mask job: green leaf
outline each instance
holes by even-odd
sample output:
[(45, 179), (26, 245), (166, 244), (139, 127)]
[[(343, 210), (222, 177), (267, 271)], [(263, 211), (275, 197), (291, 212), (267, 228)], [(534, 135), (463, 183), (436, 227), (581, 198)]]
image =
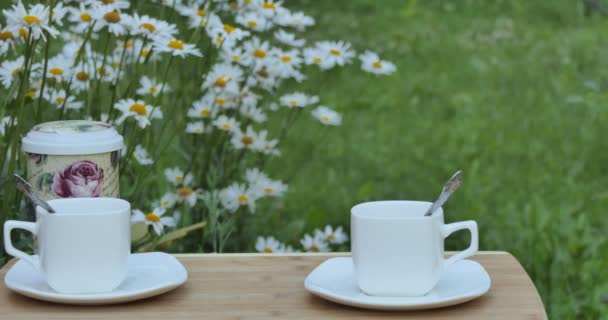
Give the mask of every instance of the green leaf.
[(132, 224), (131, 227), (131, 242), (135, 242), (141, 239), (147, 235), (149, 227), (143, 222), (137, 222), (139, 223)]
[(185, 237), (188, 233), (198, 229), (203, 229), (207, 224), (206, 220), (199, 223), (191, 225), (187, 227), (181, 228), (165, 234), (157, 240), (144, 245), (138, 249), (139, 252), (143, 252), (151, 250), (160, 245), (165, 243), (179, 239)]

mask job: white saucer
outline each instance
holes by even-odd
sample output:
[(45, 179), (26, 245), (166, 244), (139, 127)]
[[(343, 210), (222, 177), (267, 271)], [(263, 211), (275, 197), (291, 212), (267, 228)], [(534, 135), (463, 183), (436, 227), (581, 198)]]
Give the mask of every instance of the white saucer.
[(456, 262), (450, 266), (433, 290), (424, 296), (418, 297), (388, 297), (370, 296), (364, 293), (358, 288), (354, 275), (354, 270), (352, 258), (331, 258), (324, 262), (311, 272), (305, 280), (304, 286), (309, 292), (326, 299), (338, 303), (361, 308), (383, 310), (417, 310), (437, 308), (458, 304), (474, 299), (488, 292), (492, 282), (487, 272), (479, 263), (469, 260), (463, 260)]
[(128, 260), (128, 270), (126, 278), (122, 284), (112, 292), (95, 294), (64, 294), (58, 293), (49, 287), (41, 274), (25, 261), (20, 260), (12, 266), (5, 276), (5, 285), (11, 290), (26, 296), (36, 299), (58, 303), (90, 305), (113, 304), (142, 299), (168, 292), (186, 282), (188, 275), (186, 270), (176, 258), (168, 254), (159, 252), (131, 254)]

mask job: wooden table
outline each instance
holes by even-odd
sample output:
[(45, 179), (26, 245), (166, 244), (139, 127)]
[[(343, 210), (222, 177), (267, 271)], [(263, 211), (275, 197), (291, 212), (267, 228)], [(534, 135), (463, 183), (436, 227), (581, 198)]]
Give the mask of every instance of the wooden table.
[[(537, 291), (524, 269), (513, 256), (505, 252), (481, 252), (473, 258), (486, 268), (492, 279), (492, 288), (488, 294), (465, 304), (440, 309), (417, 312), (387, 312), (371, 311), (344, 306), (325, 301), (310, 294), (303, 288), (303, 282), (307, 274), (323, 261), (331, 257), (349, 255), (345, 254), (298, 254), (276, 255), (252, 254), (196, 254), (176, 255), (189, 271), (189, 280), (185, 285), (169, 293), (142, 301), (110, 306), (72, 306), (55, 304), (34, 300), (11, 292), (0, 283), (0, 319), (119, 319), (123, 320), (136, 319), (318, 319), (377, 319), (382, 318), (405, 319), (480, 319), (539, 320), (546, 319), (544, 307)], [(0, 272), (2, 278), (15, 261), (11, 261)]]

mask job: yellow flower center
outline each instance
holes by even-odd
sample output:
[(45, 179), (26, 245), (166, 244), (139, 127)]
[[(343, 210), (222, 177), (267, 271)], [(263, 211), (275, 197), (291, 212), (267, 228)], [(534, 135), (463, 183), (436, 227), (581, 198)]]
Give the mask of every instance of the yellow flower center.
[(97, 68), (96, 67), (97, 72), (102, 75), (105, 76), (109, 76), (110, 74), (110, 72), (106, 70), (106, 68), (102, 66), (101, 66)]
[(123, 43), (123, 48), (127, 49), (133, 47), (134, 44), (133, 41), (129, 41), (131, 40), (124, 42)]
[(27, 15), (23, 17), (24, 22), (25, 22), (29, 25), (36, 24), (40, 24), (41, 22), (41, 21), (38, 17), (30, 15)]
[(92, 19), (91, 15), (87, 13), (82, 13), (80, 16), (81, 21), (86, 22), (90, 22)]
[(112, 62), (111, 65), (113, 68), (117, 68), (117, 70), (120, 66), (120, 62), (116, 61), (114, 62)]
[(265, 247), (263, 251), (265, 253), (273, 253), (273, 250), (269, 247)]
[(228, 24), (224, 24), (224, 26), (223, 27), (226, 32), (230, 34), (231, 33), (235, 31), (236, 29), (235, 27)]
[(309, 247), (309, 251), (314, 252), (318, 252), (320, 251), (318, 246), (313, 244), (314, 245), (312, 245)]
[(193, 192), (193, 190), (189, 187), (182, 187), (177, 189), (177, 194), (182, 197), (186, 197), (191, 195)]
[(271, 193), (275, 190), (274, 189), (270, 187), (266, 187), (263, 189), (265, 193)]
[(215, 42), (220, 45), (223, 44), (224, 40), (224, 39), (218, 36), (218, 37), (215, 38)]
[(254, 140), (253, 141), (253, 137), (249, 136), (243, 136), (241, 140), (242, 143), (246, 145), (248, 145), (252, 144)]
[(176, 182), (181, 183), (184, 181), (185, 177), (183, 175), (179, 175), (175, 177)]
[(36, 91), (32, 90), (31, 90), (27, 92), (26, 95), (27, 97), (31, 97), (32, 98), (36, 96)]
[(113, 11), (106, 13), (103, 17), (106, 22), (111, 23), (116, 23), (120, 22), (121, 18), (119, 13), (116, 11)]
[(257, 25), (257, 21), (253, 20), (251, 20), (247, 22), (248, 26), (251, 27), (257, 27), (258, 23)]
[(215, 102), (217, 105), (221, 105), (220, 106), (225, 104), (226, 100), (222, 98), (219, 98), (215, 100)]
[(170, 42), (166, 45), (170, 48), (178, 50), (183, 50), (184, 48), (184, 42), (179, 40), (174, 39), (170, 41), (168, 41)]
[(269, 9), (274, 10), (276, 7), (274, 3), (270, 2), (264, 2), (263, 4), (263, 8), (265, 9)]
[(378, 60), (378, 61), (373, 62), (372, 65), (374, 68), (379, 69), (382, 67), (381, 61)]
[(331, 120), (330, 119), (328, 116), (322, 116), (321, 119), (322, 122), (327, 123)]
[(288, 56), (284, 55), (286, 56), (281, 56), (280, 60), (281, 58), (281, 62), (282, 61), (286, 63), (288, 63), (292, 61), (292, 57)]
[(13, 33), (10, 31), (4, 31), (0, 32), (0, 39), (1, 41), (5, 41), (13, 38)]
[(202, 133), (203, 131), (204, 130), (200, 127), (197, 127), (194, 129), (195, 133)]
[(28, 30), (24, 28), (20, 28), (18, 31), (20, 36), (23, 38), (27, 38), (29, 36), (29, 32)]
[(11, 72), (11, 75), (14, 76), (23, 69), (20, 68), (22, 67), (16, 67), (18, 68), (14, 68)]
[(152, 222), (158, 222), (160, 221), (160, 217), (156, 214), (152, 212), (151, 212), (147, 214), (146, 213), (145, 219)]
[(164, 200), (162, 201), (161, 202), (161, 206), (165, 207), (169, 205), (169, 201), (168, 200)]
[(199, 113), (202, 117), (206, 117), (210, 115), (211, 113), (212, 112), (208, 109), (202, 109)]
[(50, 68), (49, 71), (50, 73), (54, 75), (59, 76), (63, 75), (63, 70), (61, 68), (55, 67), (54, 68)]
[(341, 55), (341, 51), (336, 49), (330, 49), (330, 52), (332, 55), (339, 56)]
[(146, 57), (147, 57), (150, 52), (150, 50), (148, 49), (143, 49), (141, 52), (141, 56)]
[(295, 100), (290, 100), (289, 103), (292, 107), (294, 107), (298, 105), (298, 102)]
[(260, 58), (261, 59), (265, 57), (266, 56), (266, 52), (262, 49), (259, 48), (257, 49), (253, 52), (253, 54), (256, 58)]
[(105, 4), (111, 4), (115, 3), (115, 0), (98, 0), (101, 2)]
[(145, 105), (138, 103), (134, 103), (129, 109), (129, 111), (134, 112), (142, 116), (144, 116), (147, 114), (147, 110), (145, 106)]
[(320, 64), (322, 62), (322, 58), (318, 57), (314, 57), (313, 60), (315, 63)]
[(206, 10), (202, 9), (200, 9), (197, 11), (197, 15), (201, 17), (205, 16), (206, 14)]
[(80, 71), (76, 74), (76, 78), (80, 81), (87, 81), (89, 78), (89, 74), (87, 72), (83, 71)]
[(240, 194), (237, 198), (240, 204), (247, 204), (249, 200), (249, 198), (244, 194)]
[(329, 234), (327, 237), (327, 240), (332, 241), (336, 239), (335, 235), (332, 233), (333, 234)]
[(150, 87), (149, 91), (151, 94), (155, 94), (157, 93), (159, 89), (155, 86), (151, 86), (153, 87)]
[(57, 97), (55, 100), (57, 104), (60, 104), (64, 102), (65, 100), (65, 98), (61, 97)]
[(232, 61), (240, 61), (240, 56), (238, 55), (232, 55), (231, 57)]
[(151, 33), (155, 32), (156, 31), (156, 27), (153, 24), (149, 23), (143, 23), (138, 27), (146, 29)]
[(232, 126), (228, 123), (224, 123), (222, 126), (223, 129), (228, 130), (232, 128)]
[(217, 78), (213, 85), (224, 88), (227, 85), (228, 81), (224, 76), (219, 76), (221, 77)]

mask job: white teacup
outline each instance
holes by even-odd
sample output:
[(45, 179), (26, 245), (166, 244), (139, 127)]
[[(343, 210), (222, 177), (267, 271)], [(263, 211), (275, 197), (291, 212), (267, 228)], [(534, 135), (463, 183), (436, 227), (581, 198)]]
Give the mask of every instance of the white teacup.
[[(450, 264), (475, 254), (478, 249), (478, 234), (476, 221), (469, 221), (444, 224), (443, 209), (439, 208), (430, 218), (423, 215), (431, 204), (430, 202), (408, 201), (379, 201), (359, 204), (351, 208), (351, 224), (352, 252), (357, 283), (360, 289), (367, 294), (377, 296), (421, 296), (427, 294), (438, 282), (442, 274)], [(454, 232), (463, 229), (468, 229), (471, 233), (471, 243), (469, 248), (446, 259), (444, 257), (444, 239)]]
[[(114, 198), (68, 198), (47, 201), (58, 213), (50, 213), (37, 206), (37, 222), (29, 222), (10, 220), (4, 223), (4, 242), (6, 251), (11, 255), (26, 261), (43, 274), (49, 286), (56, 291), (62, 293), (98, 293), (111, 291), (119, 286), (126, 277), (127, 269), (127, 259), (130, 253), (130, 204), (126, 201)], [(29, 255), (15, 248), (11, 242), (10, 231), (15, 228), (26, 229), (38, 237), (38, 255)]]

